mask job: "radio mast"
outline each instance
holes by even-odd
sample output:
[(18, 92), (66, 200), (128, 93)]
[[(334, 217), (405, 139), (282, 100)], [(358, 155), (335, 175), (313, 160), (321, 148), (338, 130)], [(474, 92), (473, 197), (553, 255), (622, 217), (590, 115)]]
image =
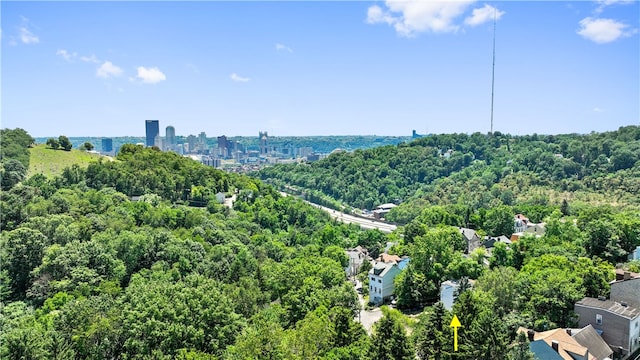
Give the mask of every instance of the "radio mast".
[(493, 135), (493, 124), (494, 102), (494, 96), (495, 74), (495, 45), (496, 23), (496, 9), (494, 8), (493, 31), (493, 47), (492, 70), (492, 77), (491, 100), (491, 118), (490, 135)]

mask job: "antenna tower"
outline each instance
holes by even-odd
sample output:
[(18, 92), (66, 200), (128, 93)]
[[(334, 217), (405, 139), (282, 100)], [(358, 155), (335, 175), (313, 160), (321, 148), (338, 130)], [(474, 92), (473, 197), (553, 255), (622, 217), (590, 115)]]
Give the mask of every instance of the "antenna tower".
[(493, 124), (494, 102), (494, 96), (495, 74), (495, 45), (496, 23), (496, 8), (494, 8), (493, 35), (493, 47), (492, 70), (492, 78), (491, 101), (491, 118), (490, 135), (493, 135)]

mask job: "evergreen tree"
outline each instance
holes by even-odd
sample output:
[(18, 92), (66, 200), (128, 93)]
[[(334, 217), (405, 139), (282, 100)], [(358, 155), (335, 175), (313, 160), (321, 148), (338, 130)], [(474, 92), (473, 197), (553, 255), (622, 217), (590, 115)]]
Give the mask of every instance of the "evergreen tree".
[(524, 332), (520, 332), (517, 339), (517, 343), (509, 350), (507, 358), (509, 360), (534, 360), (534, 354), (530, 351), (529, 347), (529, 343), (526, 335)]
[(372, 338), (370, 352), (370, 358), (382, 360), (408, 360), (413, 359), (413, 352), (400, 319), (400, 313), (396, 311), (383, 307), (382, 309), (384, 316), (378, 322), (375, 327), (375, 332)]
[(432, 359), (437, 360), (449, 358), (453, 349), (452, 336), (450, 326), (451, 316), (442, 303), (438, 302), (429, 311), (422, 314), (416, 327), (413, 339), (417, 358), (423, 360)]

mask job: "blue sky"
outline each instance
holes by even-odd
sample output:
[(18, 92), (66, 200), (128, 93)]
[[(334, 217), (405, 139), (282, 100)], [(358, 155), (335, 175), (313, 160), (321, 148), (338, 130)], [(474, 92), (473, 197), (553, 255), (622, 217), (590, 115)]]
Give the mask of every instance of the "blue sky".
[(459, 0), (439, 2), (358, 1), (228, 2), (1, 2), (1, 127), (8, 128), (22, 127), (34, 136), (143, 136), (145, 119), (159, 119), (161, 128), (174, 125), (177, 135), (199, 134), (257, 136), (258, 131), (267, 130), (271, 136), (372, 134), (381, 135), (410, 135), (412, 128), (420, 133), (489, 132), (490, 124), (493, 15), (497, 17), (494, 130), (514, 134), (552, 134), (611, 130), (640, 123), (640, 10), (639, 1), (586, 1), (490, 2)]

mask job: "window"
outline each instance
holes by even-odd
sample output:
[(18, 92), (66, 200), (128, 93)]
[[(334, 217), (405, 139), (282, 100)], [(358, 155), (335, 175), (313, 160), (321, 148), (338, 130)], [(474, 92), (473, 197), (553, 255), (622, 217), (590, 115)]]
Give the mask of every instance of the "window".
[(598, 314), (596, 314), (596, 324), (601, 325), (602, 325), (602, 315)]
[(381, 283), (382, 283), (381, 279), (379, 279), (378, 282)]

